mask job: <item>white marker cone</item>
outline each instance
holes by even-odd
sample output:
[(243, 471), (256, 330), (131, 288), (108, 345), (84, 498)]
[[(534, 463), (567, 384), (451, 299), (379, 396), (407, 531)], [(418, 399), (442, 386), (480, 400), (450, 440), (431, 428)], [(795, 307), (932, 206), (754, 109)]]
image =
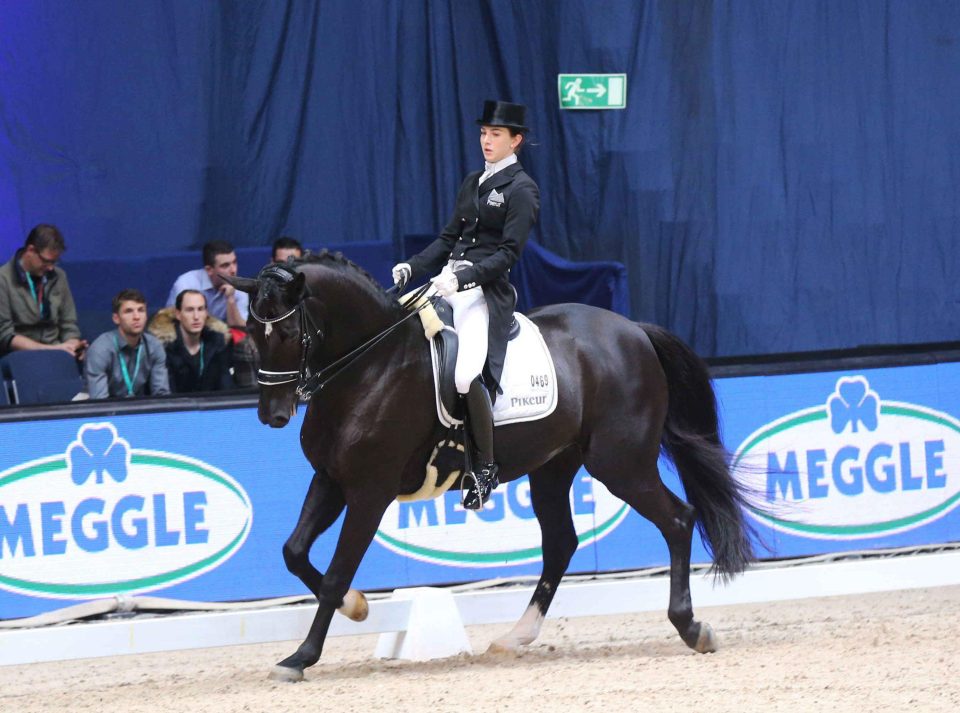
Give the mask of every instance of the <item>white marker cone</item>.
[(407, 625), (404, 631), (380, 634), (375, 652), (375, 657), (419, 661), (450, 657), (463, 653), (473, 654), (458, 608), (451, 590), (426, 587), (395, 589), (391, 599), (410, 600), (411, 604)]

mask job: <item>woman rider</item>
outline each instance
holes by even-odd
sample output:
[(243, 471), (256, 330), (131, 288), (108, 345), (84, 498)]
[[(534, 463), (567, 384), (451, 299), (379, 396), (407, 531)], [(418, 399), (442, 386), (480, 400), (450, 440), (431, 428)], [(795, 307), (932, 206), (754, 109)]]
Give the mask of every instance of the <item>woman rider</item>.
[(451, 304), (459, 344), (455, 375), (456, 387), (466, 407), (466, 420), (480, 462), (470, 483), (465, 475), (464, 508), (479, 510), (499, 483), (493, 447), (492, 394), (494, 399), (499, 386), (516, 296), (508, 278), (509, 269), (517, 262), (539, 210), (539, 191), (535, 182), (528, 176), (516, 158), (528, 128), (525, 124), (526, 106), (500, 101), (485, 101), (482, 117), (477, 120), (486, 169), (469, 173), (459, 189), (452, 219), (433, 243), (417, 255), (393, 267), (393, 279), (401, 288), (409, 280), (440, 272), (430, 280), (437, 292)]

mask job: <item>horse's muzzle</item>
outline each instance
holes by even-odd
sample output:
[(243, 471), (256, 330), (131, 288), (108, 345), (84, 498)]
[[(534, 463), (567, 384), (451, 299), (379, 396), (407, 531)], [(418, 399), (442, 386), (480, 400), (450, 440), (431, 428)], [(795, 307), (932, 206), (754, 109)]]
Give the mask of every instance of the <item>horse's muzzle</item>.
[(258, 409), (258, 415), (260, 422), (273, 428), (282, 428), (287, 425), (296, 412), (296, 400), (294, 397), (291, 402), (286, 399), (276, 400), (268, 403), (260, 402)]
[(273, 415), (272, 417), (266, 418), (261, 417), (261, 421), (272, 428), (281, 428), (287, 425), (289, 421), (289, 416), (283, 415)]

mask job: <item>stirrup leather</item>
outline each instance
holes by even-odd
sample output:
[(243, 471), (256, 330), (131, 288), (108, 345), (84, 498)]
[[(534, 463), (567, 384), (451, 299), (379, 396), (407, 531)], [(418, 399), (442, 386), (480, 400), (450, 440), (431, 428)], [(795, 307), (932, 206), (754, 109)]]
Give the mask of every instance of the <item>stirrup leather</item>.
[(470, 470), (464, 474), (462, 482), (462, 507), (469, 510), (480, 510), (489, 499), (490, 495), (499, 484), (498, 474), (500, 469), (496, 463), (489, 463), (481, 466), (476, 472)]

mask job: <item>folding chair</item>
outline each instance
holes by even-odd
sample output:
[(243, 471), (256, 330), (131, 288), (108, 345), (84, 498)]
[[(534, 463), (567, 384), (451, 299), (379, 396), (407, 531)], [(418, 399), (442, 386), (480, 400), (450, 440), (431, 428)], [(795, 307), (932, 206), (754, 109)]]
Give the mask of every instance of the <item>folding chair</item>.
[(31, 350), (14, 352), (1, 359), (2, 371), (11, 383), (14, 401), (18, 405), (64, 402), (71, 400), (85, 388), (76, 360), (73, 356), (62, 350)]

